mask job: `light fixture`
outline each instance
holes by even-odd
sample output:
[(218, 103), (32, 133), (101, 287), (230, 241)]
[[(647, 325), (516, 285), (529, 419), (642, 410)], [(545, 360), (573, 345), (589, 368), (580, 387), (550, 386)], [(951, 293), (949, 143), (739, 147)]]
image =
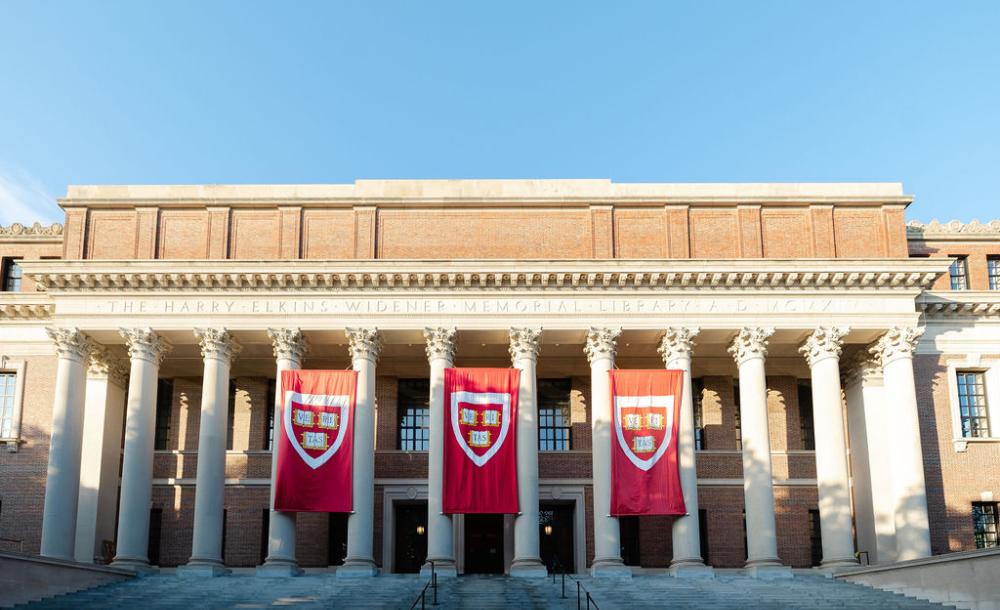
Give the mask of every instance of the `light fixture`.
[(422, 525), (418, 525), (416, 528), (416, 532), (418, 536), (423, 536), (425, 533), (425, 527)]
[(553, 532), (553, 528), (552, 525), (548, 524), (544, 526), (544, 532), (546, 536), (551, 536)]

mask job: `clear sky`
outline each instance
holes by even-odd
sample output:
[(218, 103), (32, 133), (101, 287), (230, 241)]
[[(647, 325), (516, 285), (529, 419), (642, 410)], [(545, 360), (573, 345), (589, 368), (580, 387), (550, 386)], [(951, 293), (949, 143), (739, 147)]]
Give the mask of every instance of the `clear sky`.
[(0, 0), (0, 222), (62, 219), (54, 200), (71, 184), (138, 183), (340, 183), (362, 178), (606, 178), (626, 182), (799, 181), (900, 181), (915, 198), (909, 219), (1000, 218), (1000, 1), (780, 1), (603, 2), (321, 2), (178, 1), (76, 2)]

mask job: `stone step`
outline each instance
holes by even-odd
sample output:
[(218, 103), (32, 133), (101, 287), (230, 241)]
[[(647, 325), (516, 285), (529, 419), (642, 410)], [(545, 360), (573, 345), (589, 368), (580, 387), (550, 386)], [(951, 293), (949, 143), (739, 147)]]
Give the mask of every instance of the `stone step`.
[[(509, 608), (520, 610), (577, 608), (576, 580), (589, 592), (601, 610), (687, 609), (740, 610), (756, 609), (835, 610), (934, 610), (944, 606), (822, 577), (801, 576), (779, 581), (767, 581), (728, 575), (705, 581), (677, 579), (663, 575), (641, 575), (628, 580), (593, 579), (582, 575), (566, 579), (566, 599), (562, 599), (560, 579), (527, 580), (498, 576), (467, 576), (439, 581), (438, 606), (432, 606), (433, 592), (427, 591), (426, 607), (443, 610), (462, 609), (487, 610)], [(232, 608), (247, 609), (283, 606), (298, 609), (342, 608), (375, 609), (407, 609), (417, 598), (426, 581), (414, 575), (384, 575), (375, 579), (339, 580), (331, 572), (284, 579), (260, 579), (248, 574), (209, 579), (180, 578), (171, 574), (157, 575), (52, 598), (26, 605), (39, 610), (129, 608), (144, 610), (193, 610), (197, 608)]]

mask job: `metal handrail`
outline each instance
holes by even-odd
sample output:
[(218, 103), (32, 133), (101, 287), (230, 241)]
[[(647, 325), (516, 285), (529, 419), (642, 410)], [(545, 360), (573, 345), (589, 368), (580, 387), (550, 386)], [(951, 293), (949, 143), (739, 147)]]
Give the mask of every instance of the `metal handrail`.
[(425, 610), (426, 606), (426, 595), (428, 588), (433, 588), (433, 595), (432, 606), (439, 606), (437, 592), (437, 580), (435, 566), (435, 562), (431, 560), (427, 560), (431, 567), (431, 577), (411, 605), (410, 605), (408, 610), (414, 610), (419, 602), (421, 610)]
[(582, 582), (571, 574), (567, 574), (566, 570), (557, 557), (553, 557), (552, 566), (553, 583), (554, 585), (558, 567), (562, 579), (561, 588), (561, 598), (566, 600), (565, 587), (565, 580), (567, 576), (577, 584), (577, 610), (581, 610), (581, 604), (585, 601), (587, 610), (592, 607), (596, 610), (600, 610), (592, 595), (582, 584)]

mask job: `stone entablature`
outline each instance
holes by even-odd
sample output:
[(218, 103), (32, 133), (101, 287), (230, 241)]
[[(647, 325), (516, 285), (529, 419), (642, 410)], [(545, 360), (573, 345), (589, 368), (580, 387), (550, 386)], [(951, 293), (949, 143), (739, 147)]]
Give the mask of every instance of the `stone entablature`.
[(63, 236), (64, 228), (62, 224), (58, 223), (53, 223), (47, 226), (37, 222), (29, 226), (19, 223), (14, 223), (8, 226), (0, 225), (0, 240), (5, 241), (61, 241)]
[(906, 227), (908, 239), (915, 241), (1000, 241), (1000, 220), (993, 220), (985, 223), (974, 219), (970, 222), (966, 223), (957, 220), (941, 223), (935, 219), (928, 223), (924, 223), (914, 220), (909, 222)]
[(897, 183), (788, 184), (619, 184), (606, 180), (433, 180), (425, 181), (364, 181), (343, 185), (72, 186), (60, 203), (66, 210), (66, 257), (70, 259), (470, 259), (751, 258), (891, 258), (907, 256), (904, 210), (911, 200)]

